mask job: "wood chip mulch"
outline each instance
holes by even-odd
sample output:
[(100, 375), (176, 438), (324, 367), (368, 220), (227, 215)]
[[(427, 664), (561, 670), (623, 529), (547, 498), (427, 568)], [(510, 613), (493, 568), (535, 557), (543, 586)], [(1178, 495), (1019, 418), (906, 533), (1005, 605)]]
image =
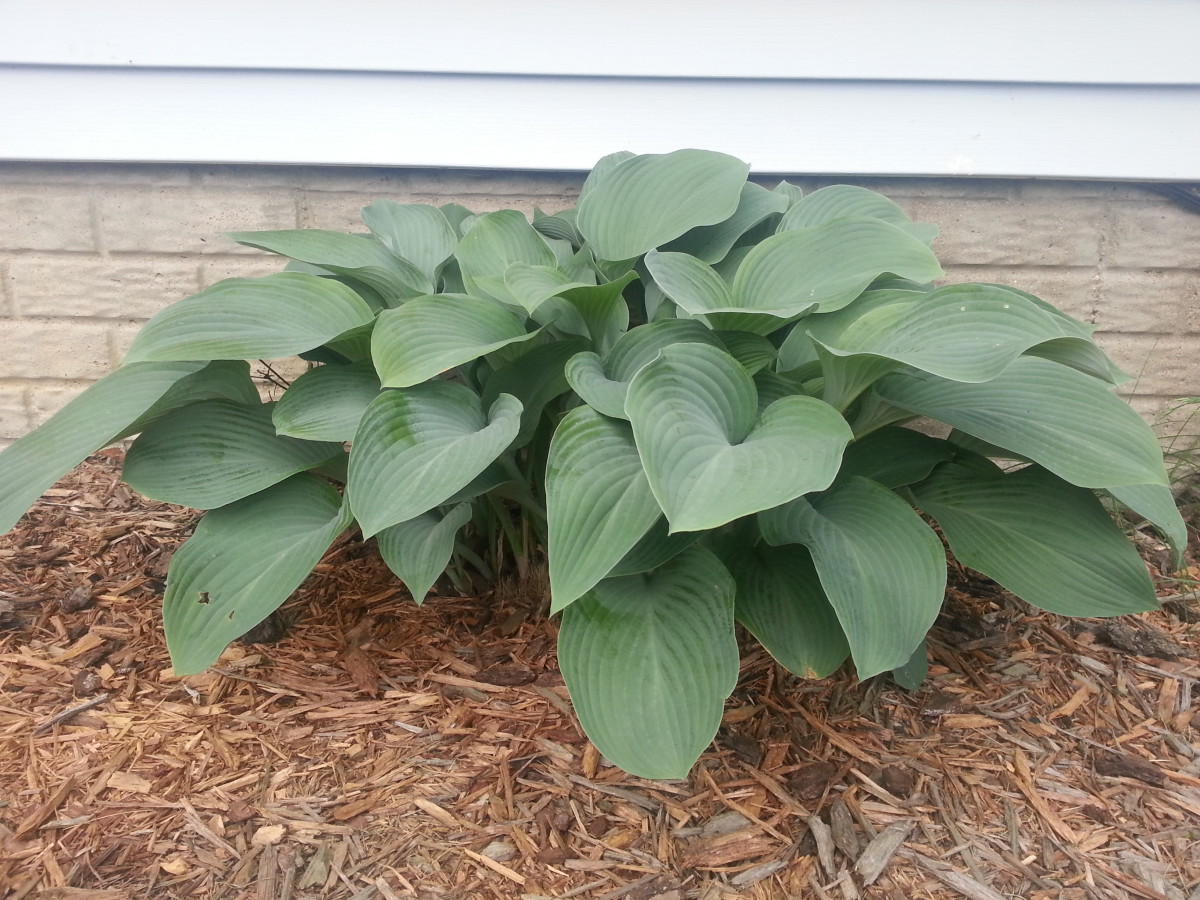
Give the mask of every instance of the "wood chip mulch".
[(8, 900), (317, 900), (497, 898), (619, 900), (750, 898), (998, 900), (1200, 900), (1200, 628), (1194, 600), (1118, 622), (1073, 621), (1034, 611), (979, 580), (956, 579), (931, 642), (931, 676), (925, 688), (908, 694), (881, 678), (859, 684), (846, 672), (822, 681), (795, 680), (750, 644), (717, 741), (685, 782), (648, 782), (608, 766), (576, 726), (554, 655), (556, 622), (539, 614), (542, 598), (509, 586), (483, 598), (440, 597), (418, 609), (365, 545), (349, 538), (339, 543), (283, 612), (290, 625), (277, 643), (235, 644), (212, 671), (186, 679), (172, 675), (157, 608), (168, 556), (195, 524), (195, 513), (141, 500), (118, 484), (119, 453), (108, 450), (62, 481), (0, 546), (0, 896)]

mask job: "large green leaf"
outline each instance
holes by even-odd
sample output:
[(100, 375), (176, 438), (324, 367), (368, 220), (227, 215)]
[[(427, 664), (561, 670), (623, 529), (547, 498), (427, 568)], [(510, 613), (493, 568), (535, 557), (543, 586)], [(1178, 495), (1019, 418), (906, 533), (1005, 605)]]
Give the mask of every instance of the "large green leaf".
[(399, 257), (415, 266), (425, 278), (430, 291), (435, 283), (442, 264), (453, 255), (458, 242), (458, 235), (441, 209), (423, 204), (402, 204), (381, 198), (363, 208), (360, 216), (378, 241)]
[(800, 327), (834, 356), (845, 357), (863, 354), (890, 359), (955, 381), (980, 382), (995, 378), (1022, 353), (1044, 342), (1065, 341), (1084, 343), (1099, 351), (1088, 338), (1077, 337), (1065, 322), (1050, 315), (1018, 294), (986, 284), (962, 284), (941, 288), (930, 293), (896, 290), (870, 291), (839, 312), (809, 316)]
[(428, 512), (411, 520), (384, 528), (377, 534), (380, 554), (390, 569), (405, 585), (417, 605), (421, 605), (437, 579), (445, 570), (452, 556), (457, 532), (472, 519), (471, 504), (463, 502), (455, 506), (443, 515), (436, 512)]
[(560, 611), (596, 585), (628, 553), (662, 514), (651, 492), (628, 423), (606, 417), (585, 406), (575, 409), (561, 421), (550, 444), (546, 477), (549, 570), (552, 596), (552, 611)]
[(292, 259), (318, 266), (335, 274), (360, 281), (379, 293), (386, 300), (410, 297), (432, 292), (435, 286), (426, 275), (411, 262), (397, 256), (381, 243), (373, 238), (319, 229), (242, 232), (227, 233), (227, 237), (244, 245), (283, 255)]
[(273, 410), (272, 418), (278, 434), (309, 440), (346, 442), (353, 440), (360, 420), (367, 407), (380, 391), (380, 382), (370, 361), (365, 360), (351, 365), (325, 365), (304, 373), (285, 391)]
[(709, 151), (688, 149), (665, 154), (647, 154), (624, 160), (596, 180), (581, 197), (577, 218), (577, 228), (600, 258), (611, 260), (631, 259), (677, 238), (696, 227), (716, 224), (732, 216), (737, 208), (750, 166), (733, 157)]
[[(262, 402), (258, 390), (251, 377), (249, 364), (242, 360), (216, 360), (210, 362), (198, 371), (186, 376), (175, 383), (139, 417), (114, 436), (112, 440), (120, 440), (139, 433), (159, 418), (175, 409), (206, 400), (222, 399), (246, 405), (257, 406)], [(132, 368), (151, 364), (132, 364)]]
[(725, 351), (703, 345), (670, 345), (633, 377), (625, 404), (650, 485), (674, 532), (708, 529), (828, 486), (836, 475), (843, 449), (852, 436), (849, 426), (835, 410), (815, 398), (796, 396), (782, 398), (758, 416), (756, 387), (747, 372)]
[(738, 621), (746, 627), (781, 665), (797, 676), (808, 678), (823, 678), (835, 671), (849, 655), (850, 649), (836, 614), (824, 593), (809, 551), (798, 543), (778, 547), (739, 545), (719, 554), (737, 583), (735, 613)]
[(520, 318), (496, 302), (465, 295), (444, 294), (413, 299), (398, 308), (380, 313), (372, 338), (372, 358), (384, 387), (408, 387), (428, 380), (447, 370), (471, 361), (515, 342), (527, 340), (537, 333), (528, 331)]
[(333, 280), (304, 274), (284, 272), (253, 279), (225, 279), (200, 293), (169, 306), (151, 318), (135, 338), (123, 362), (268, 358), (287, 356), (310, 350), (353, 328), (370, 323), (375, 316), (372, 307), (349, 288)]
[(176, 674), (194, 674), (214, 663), (228, 643), (248, 631), (281, 605), (313, 569), (336, 537), (350, 525), (351, 518), (338, 493), (327, 483), (310, 475), (299, 475), (203, 516), (193, 536), (172, 555), (163, 605), (166, 640)]
[(624, 408), (629, 382), (640, 369), (657, 357), (661, 350), (674, 344), (699, 343), (718, 348), (723, 346), (720, 339), (702, 323), (692, 320), (665, 320), (633, 328), (619, 339), (603, 361), (596, 353), (586, 351), (572, 358), (566, 366), (565, 375), (572, 387), (591, 406), (608, 416), (616, 418), (628, 418)]
[(130, 447), (124, 463), (123, 479), (144, 496), (197, 509), (215, 509), (262, 490), (294, 474), (316, 467), (344, 452), (340, 443), (307, 441), (277, 435), (272, 420), (272, 404), (247, 405), (225, 400), (207, 400), (174, 410), (153, 422)]
[(1095, 378), (1045, 359), (1023, 356), (1015, 360), (999, 377), (981, 384), (961, 383), (926, 374), (896, 374), (883, 377), (874, 388), (889, 404), (945, 422), (962, 431), (1036, 461), (1075, 485), (1100, 488), (1136, 484), (1167, 484), (1167, 477), (1156, 435), (1135, 411)]
[(564, 612), (558, 643), (558, 660), (576, 711), (587, 735), (607, 758), (635, 776), (655, 779), (684, 777), (718, 731), (724, 703), (736, 684), (739, 664), (733, 617), (735, 583), (718, 559), (708, 551), (692, 547), (652, 574), (605, 580)]
[(926, 223), (913, 223), (899, 205), (879, 194), (861, 187), (846, 185), (831, 185), (800, 199), (788, 209), (778, 226), (778, 231), (785, 231), (816, 227), (846, 216), (862, 216), (876, 218), (897, 226), (927, 244), (931, 243), (938, 233), (937, 227)]
[(1142, 612), (1157, 607), (1153, 586), (1142, 560), (1090, 490), (1071, 485), (1041, 467), (1031, 466), (1007, 475), (992, 467), (990, 472), (957, 464), (940, 467), (928, 480), (911, 488), (920, 507), (936, 519), (955, 557), (962, 563), (986, 575), (1031, 604), (1062, 615), (1105, 616)]
[(763, 536), (773, 545), (801, 543), (810, 549), (824, 591), (847, 637), (860, 679), (904, 666), (935, 620), (943, 599), (946, 577), (945, 553), (937, 534), (897, 495), (875, 482), (854, 476), (817, 497), (799, 499), (759, 515)]
[(389, 526), (412, 519), (443, 503), (479, 475), (511, 444), (520, 429), (521, 403), (507, 393), (499, 396), (485, 416), (479, 397), (464, 386), (444, 381), (434, 381), (405, 389), (384, 391), (365, 411), (351, 450), (346, 494), (366, 538)]
[(204, 362), (174, 362), (170, 363), (140, 363), (124, 366), (92, 385), (39, 428), (17, 440), (0, 454), (0, 534), (9, 531), (40, 495), (90, 454), (115, 440), (179, 382), (205, 368)]
[(851, 217), (839, 219), (818, 227), (779, 233), (755, 246), (738, 267), (732, 283), (733, 309), (757, 312), (787, 318), (817, 307), (822, 312), (832, 312), (849, 304), (877, 277), (887, 272), (924, 283), (944, 275), (932, 252), (924, 243), (891, 224), (874, 218)]
[(858, 476), (868, 478), (891, 489), (918, 482), (929, 476), (936, 466), (955, 457), (955, 448), (951, 443), (905, 427), (887, 426), (854, 441), (845, 449), (839, 478)]
[(1116, 500), (1157, 527), (1166, 538), (1173, 551), (1176, 566), (1182, 565), (1184, 551), (1188, 544), (1187, 526), (1180, 513), (1171, 489), (1163, 484), (1138, 484), (1134, 485), (1110, 486), (1107, 490)]
[(705, 532), (684, 532), (670, 533), (669, 524), (664, 516), (660, 516), (647, 532), (613, 568), (608, 577), (615, 577), (638, 574), (651, 571), (658, 568), (696, 543), (705, 536)]
[(783, 213), (788, 207), (788, 199), (784, 194), (769, 190), (755, 183), (749, 182), (742, 185), (739, 201), (735, 212), (728, 218), (714, 225), (702, 226), (692, 229), (665, 247), (667, 251), (686, 253), (710, 264), (718, 262), (726, 256), (738, 240), (752, 228), (772, 215)]
[(519, 399), (523, 407), (520, 432), (513, 443), (513, 447), (522, 447), (531, 440), (540, 422), (544, 409), (549, 402), (571, 389), (564, 373), (564, 367), (570, 358), (587, 346), (585, 341), (578, 339), (562, 339), (538, 346), (497, 370), (486, 382), (482, 396), (484, 405), (489, 406), (502, 394), (509, 394)]
[(505, 286), (503, 277), (509, 266), (518, 263), (534, 266), (555, 267), (557, 262), (554, 253), (544, 239), (520, 212), (513, 210), (502, 210), (477, 217), (459, 244), (455, 252), (468, 293), (493, 297), (502, 301), (517, 303)]

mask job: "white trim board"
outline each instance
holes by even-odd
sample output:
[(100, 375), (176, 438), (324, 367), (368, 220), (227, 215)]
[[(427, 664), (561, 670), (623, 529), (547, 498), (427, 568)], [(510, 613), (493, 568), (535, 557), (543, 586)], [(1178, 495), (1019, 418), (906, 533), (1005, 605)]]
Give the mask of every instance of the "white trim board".
[(0, 0), (0, 63), (52, 65), (605, 76), (964, 81), (1123, 84), (1200, 84), (1200, 59), (1194, 44), (1200, 29), (1200, 3), (1189, 0), (841, 0), (835, 3), (798, 0), (606, 0), (596, 3), (555, 0), (327, 0), (210, 0), (198, 5), (141, 0)]
[(0, 160), (64, 160), (466, 167), (529, 170), (587, 170), (601, 155), (620, 149), (654, 153), (689, 146), (725, 151), (748, 161), (760, 172), (943, 176), (955, 175), (1185, 181), (1200, 179), (1200, 87), (1137, 87), (602, 78), (494, 77), (398, 74), (0, 66)]

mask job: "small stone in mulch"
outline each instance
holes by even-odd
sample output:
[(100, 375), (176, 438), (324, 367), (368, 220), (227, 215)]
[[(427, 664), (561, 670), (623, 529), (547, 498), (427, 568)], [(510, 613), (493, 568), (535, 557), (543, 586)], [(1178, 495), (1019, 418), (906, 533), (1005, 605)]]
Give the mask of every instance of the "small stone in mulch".
[(1128, 754), (1111, 752), (1096, 755), (1093, 761), (1093, 768), (1097, 774), (1110, 777), (1127, 777), (1136, 779), (1151, 785), (1161, 787), (1166, 779), (1160, 768), (1136, 756)]
[(1177, 659), (1187, 655), (1186, 650), (1157, 630), (1147, 626), (1134, 628), (1119, 622), (1107, 622), (1096, 629), (1097, 636), (1115, 648), (1134, 655), (1162, 659)]

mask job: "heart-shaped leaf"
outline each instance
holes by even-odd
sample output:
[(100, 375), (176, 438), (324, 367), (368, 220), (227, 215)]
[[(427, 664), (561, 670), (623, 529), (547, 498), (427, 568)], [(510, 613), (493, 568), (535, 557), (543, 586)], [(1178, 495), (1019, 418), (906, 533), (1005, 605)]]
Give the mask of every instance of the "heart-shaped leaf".
[(649, 154), (626, 159), (596, 178), (582, 195), (578, 208), (577, 228), (599, 257), (610, 260), (632, 259), (670, 241), (699, 226), (713, 225), (732, 216), (738, 206), (750, 166), (733, 157), (714, 152), (688, 149), (665, 154)]
[(336, 490), (326, 482), (308, 475), (299, 475), (205, 515), (192, 536), (172, 555), (163, 602), (163, 613), (168, 647), (176, 675), (196, 674), (214, 663), (229, 643), (252, 628), (281, 605), (313, 569), (336, 537), (353, 521)]
[(10, 530), (41, 494), (93, 452), (118, 439), (126, 428), (150, 409), (179, 382), (204, 368), (204, 362), (173, 362), (169, 363), (138, 363), (124, 366), (95, 383), (68, 404), (40, 428), (24, 436), (0, 453), (0, 534)]
[(761, 242), (748, 253), (737, 270), (732, 284), (733, 308), (788, 318), (817, 307), (822, 312), (832, 312), (849, 304), (881, 274), (891, 273), (920, 282), (932, 281), (944, 274), (931, 251), (924, 243), (899, 228), (875, 218), (853, 217), (838, 219), (818, 227), (780, 233)]
[(779, 663), (795, 675), (806, 678), (824, 678), (836, 670), (848, 657), (850, 650), (836, 614), (824, 593), (809, 551), (798, 543), (775, 547), (761, 545), (748, 547), (739, 543), (720, 555), (737, 583), (735, 613), (738, 621), (747, 628)]
[(513, 210), (502, 210), (479, 216), (475, 219), (457, 247), (455, 254), (468, 293), (493, 298), (516, 305), (517, 301), (505, 287), (503, 275), (511, 265), (519, 263), (531, 266), (555, 267), (557, 262), (554, 253), (544, 239), (520, 212)]
[(606, 757), (631, 774), (652, 779), (684, 777), (718, 731), (724, 703), (738, 680), (738, 651), (733, 618), (735, 585), (730, 575), (711, 552), (692, 547), (653, 573), (605, 580), (565, 610), (558, 641), (558, 660), (578, 717), (589, 738)]
[(365, 411), (350, 453), (347, 497), (366, 538), (389, 526), (413, 519), (443, 503), (488, 467), (512, 442), (520, 429), (521, 403), (507, 393), (499, 396), (485, 417), (479, 397), (465, 386), (444, 381), (434, 381), (405, 389), (383, 391)]
[(758, 516), (765, 540), (775, 545), (802, 543), (810, 549), (823, 589), (847, 637), (860, 680), (905, 665), (938, 616), (945, 590), (946, 568), (944, 549), (937, 535), (910, 506), (891, 491), (868, 479), (853, 477), (811, 500), (804, 497)]
[(843, 448), (853, 436), (847, 423), (835, 410), (815, 398), (794, 396), (781, 399), (757, 416), (757, 391), (748, 373), (725, 351), (703, 345), (668, 345), (655, 360), (643, 367), (631, 381), (625, 406), (650, 485), (674, 532), (713, 528), (746, 515), (781, 504), (800, 495), (828, 487), (837, 472)]
[(407, 387), (425, 382), (443, 372), (478, 358), (513, 343), (530, 339), (537, 331), (528, 332), (520, 318), (496, 302), (465, 295), (442, 294), (410, 300), (401, 307), (380, 313), (372, 337), (372, 359), (384, 387)]
[(1140, 416), (1100, 381), (1075, 370), (1044, 359), (1022, 355), (995, 379), (979, 384), (961, 383), (922, 373), (888, 375), (876, 384), (875, 391), (890, 404), (947, 423), (962, 431), (1036, 461), (1075, 485), (1099, 488), (1138, 484), (1167, 484), (1167, 478), (1157, 438)]
[(150, 361), (272, 358), (294, 355), (315, 348), (349, 330), (372, 322), (375, 314), (371, 306), (349, 288), (333, 280), (304, 274), (285, 272), (254, 279), (226, 279), (199, 293), (169, 306), (151, 318), (134, 339), (123, 363)]
[(531, 440), (540, 422), (546, 405), (571, 388), (563, 371), (568, 361), (586, 346), (586, 342), (578, 339), (563, 339), (535, 347), (496, 371), (487, 381), (482, 395), (484, 405), (489, 406), (502, 394), (510, 394), (521, 402), (523, 409), (520, 432), (513, 443), (514, 448), (521, 447)]
[(342, 443), (308, 441), (277, 435), (272, 420), (272, 404), (247, 405), (225, 400), (206, 400), (167, 413), (145, 429), (126, 454), (122, 478), (146, 497), (197, 509), (219, 508), (266, 488), (290, 476), (315, 467), (343, 453)]
[(380, 391), (380, 382), (371, 363), (367, 360), (349, 365), (326, 365), (308, 371), (291, 384), (274, 407), (272, 418), (278, 434), (307, 440), (345, 442), (353, 440), (360, 420), (367, 407)]
[(585, 406), (571, 411), (558, 426), (549, 449), (546, 477), (549, 566), (553, 612), (563, 609), (593, 587), (612, 570), (661, 516), (661, 511), (650, 490), (629, 424), (608, 418)]
[(295, 260), (315, 265), (335, 274), (360, 281), (379, 293), (385, 301), (431, 293), (435, 285), (414, 264), (397, 256), (379, 241), (347, 233), (315, 229), (242, 232), (227, 233), (227, 237), (244, 245), (283, 255)]
[(402, 204), (381, 198), (362, 208), (361, 217), (377, 240), (397, 256), (416, 267), (422, 274), (432, 291), (442, 264), (453, 255), (459, 236), (441, 209), (423, 204)]
[(914, 223), (899, 206), (882, 195), (861, 187), (846, 185), (831, 185), (800, 199), (789, 208), (779, 224), (778, 231), (787, 231), (816, 227), (846, 216), (861, 216), (875, 218), (893, 224), (927, 244), (931, 243), (938, 233), (937, 226), (925, 223)]
[(710, 264), (718, 262), (728, 254), (735, 242), (751, 229), (771, 216), (783, 213), (788, 208), (789, 200), (784, 194), (766, 189), (756, 183), (748, 182), (742, 185), (738, 206), (730, 217), (716, 224), (694, 228), (663, 248), (668, 251), (685, 253)]
[(428, 512), (411, 520), (384, 528), (378, 534), (379, 553), (393, 573), (404, 583), (417, 605), (422, 605), (429, 591), (446, 568), (452, 556), (457, 532), (472, 519), (470, 503), (460, 503), (443, 515), (436, 512)]
[(1135, 613), (1157, 608), (1153, 585), (1136, 550), (1104, 510), (1093, 492), (1070, 484), (1036, 465), (1005, 475), (991, 465), (990, 470), (953, 464), (940, 467), (928, 480), (911, 488), (920, 507), (936, 519), (958, 561), (984, 574), (1033, 605), (1061, 615), (1106, 616)]

